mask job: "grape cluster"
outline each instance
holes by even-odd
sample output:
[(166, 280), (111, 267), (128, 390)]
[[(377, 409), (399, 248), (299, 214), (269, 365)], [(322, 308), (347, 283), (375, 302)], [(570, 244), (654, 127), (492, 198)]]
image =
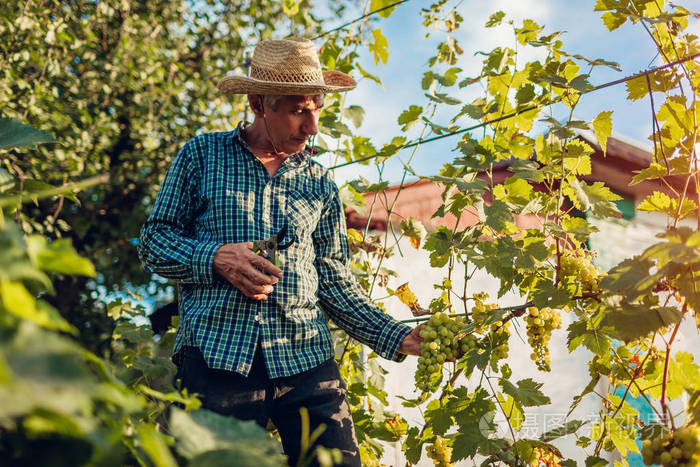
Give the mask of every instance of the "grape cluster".
[(581, 284), (584, 292), (591, 292), (597, 290), (600, 273), (600, 269), (592, 264), (592, 258), (589, 252), (585, 252), (581, 250), (567, 250), (560, 256), (560, 272), (563, 277), (569, 277), (573, 278)]
[[(476, 332), (480, 334), (489, 334), (491, 343), (490, 365), (495, 368), (499, 360), (507, 358), (509, 349), (508, 342), (510, 335), (510, 323), (498, 321), (493, 323), (489, 327), (483, 326), (477, 326)], [(489, 304), (484, 301), (490, 296), (483, 292), (474, 294), (474, 305), (472, 309), (472, 318), (477, 325), (485, 320), (488, 316), (490, 311), (496, 309), (497, 305), (493, 304)]]
[(561, 328), (561, 316), (559, 312), (548, 307), (540, 309), (533, 307), (529, 307), (524, 317), (527, 327), (528, 342), (533, 350), (530, 357), (535, 363), (538, 369), (542, 371), (551, 371), (550, 364), (549, 350), (548, 346), (553, 330)]
[(642, 447), (642, 454), (643, 460), (646, 465), (659, 464), (664, 467), (691, 467), (700, 464), (700, 431), (696, 425), (690, 425), (651, 440), (644, 440)]
[(435, 466), (444, 467), (448, 467), (454, 464), (450, 462), (452, 454), (452, 450), (441, 436), (437, 436), (433, 444), (427, 447), (427, 456), (433, 460)]
[(423, 391), (432, 391), (436, 389), (433, 384), (434, 376), (441, 371), (444, 362), (458, 357), (467, 352), (476, 345), (476, 339), (469, 334), (458, 339), (457, 336), (464, 324), (463, 317), (450, 318), (446, 313), (438, 312), (433, 314), (420, 331), (420, 336), (423, 340), (421, 344), (421, 355), (418, 360), (418, 367), (415, 376), (416, 386)]

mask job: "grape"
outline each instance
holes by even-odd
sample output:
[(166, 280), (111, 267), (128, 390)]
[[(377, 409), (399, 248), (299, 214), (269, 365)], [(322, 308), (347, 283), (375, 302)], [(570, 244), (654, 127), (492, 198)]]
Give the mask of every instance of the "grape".
[(527, 327), (528, 342), (531, 346), (533, 351), (530, 357), (541, 371), (551, 371), (548, 345), (551, 337), (552, 331), (561, 327), (561, 316), (559, 312), (550, 308), (545, 308), (539, 309), (535, 307), (528, 307), (527, 313), (524, 317)]
[(678, 466), (679, 467), (691, 467), (697, 465), (697, 459), (700, 458), (700, 443), (697, 442), (700, 435), (700, 431), (696, 425), (691, 425), (677, 429), (674, 432), (663, 435), (652, 440), (644, 440), (642, 447), (642, 457), (645, 465), (660, 464), (664, 467)]
[(427, 447), (427, 454), (429, 458), (433, 459), (434, 465), (441, 467), (448, 467), (454, 465), (454, 464), (450, 462), (452, 454), (452, 450), (441, 436), (437, 436), (433, 444)]
[(599, 278), (601, 274), (599, 269), (592, 264), (592, 258), (590, 253), (582, 250), (566, 250), (560, 257), (560, 273), (562, 277), (572, 278), (579, 282), (584, 292), (592, 292), (597, 290)]
[(416, 386), (423, 391), (435, 391), (434, 381), (441, 370), (444, 363), (470, 350), (475, 344), (475, 340), (466, 336), (461, 339), (454, 339), (464, 325), (463, 317), (450, 318), (446, 313), (438, 312), (432, 315), (422, 328), (419, 335), (423, 340), (421, 344), (421, 355), (418, 360), (418, 366), (415, 376)]

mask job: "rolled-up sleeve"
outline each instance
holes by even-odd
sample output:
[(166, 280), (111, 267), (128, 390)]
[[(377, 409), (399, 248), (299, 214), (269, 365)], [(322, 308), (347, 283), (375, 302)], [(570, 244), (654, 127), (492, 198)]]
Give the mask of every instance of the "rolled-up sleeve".
[(409, 326), (394, 319), (371, 301), (350, 271), (348, 264), (350, 257), (344, 213), (336, 185), (329, 180), (329, 189), (332, 193), (325, 207), (313, 236), (314, 247), (316, 256), (315, 263), (319, 278), (318, 295), (320, 304), (333, 321), (355, 339), (369, 346), (382, 357), (396, 361), (402, 361), (406, 356), (398, 352), (401, 343), (411, 330)]
[(194, 220), (202, 205), (198, 193), (198, 187), (201, 175), (188, 143), (178, 154), (166, 176), (154, 203), (150, 214), (142, 230), (137, 248), (139, 257), (145, 270), (183, 283), (210, 284), (214, 279), (213, 262), (214, 254), (223, 243), (208, 241), (197, 241), (194, 231)]

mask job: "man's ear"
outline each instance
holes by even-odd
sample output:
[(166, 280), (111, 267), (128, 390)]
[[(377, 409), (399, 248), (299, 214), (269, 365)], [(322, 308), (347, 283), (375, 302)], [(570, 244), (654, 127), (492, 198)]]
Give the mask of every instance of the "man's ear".
[(249, 95), (248, 97), (250, 105), (253, 111), (257, 115), (264, 116), (264, 110), (263, 95)]

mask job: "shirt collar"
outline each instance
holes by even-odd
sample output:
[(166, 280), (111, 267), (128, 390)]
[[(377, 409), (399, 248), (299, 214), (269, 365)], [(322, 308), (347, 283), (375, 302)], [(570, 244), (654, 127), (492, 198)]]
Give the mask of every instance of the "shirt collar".
[[(312, 157), (318, 153), (318, 151), (307, 144), (302, 151), (291, 155), (285, 159), (283, 164), (288, 166), (291, 168), (295, 168), (302, 167), (305, 163), (309, 163), (308, 158)], [(250, 122), (241, 121), (237, 125), (233, 132), (232, 136), (234, 143), (238, 144), (245, 148), (251, 155), (255, 157), (254, 153), (243, 139), (241, 133), (242, 133), (242, 129), (251, 124)]]

